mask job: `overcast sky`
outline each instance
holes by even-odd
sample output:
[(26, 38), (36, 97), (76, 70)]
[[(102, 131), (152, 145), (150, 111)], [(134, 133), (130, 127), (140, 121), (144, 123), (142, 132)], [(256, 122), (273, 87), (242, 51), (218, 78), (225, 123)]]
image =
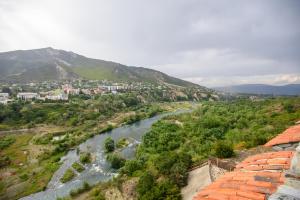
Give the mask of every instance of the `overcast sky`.
[(190, 0), (66, 0), (0, 0), (0, 52), (21, 49), (29, 49), (46, 47), (50, 46), (54, 48), (68, 50), (90, 57), (113, 61), (132, 66), (141, 66), (156, 69), (171, 75), (210, 87), (246, 83), (263, 83), (280, 85), (290, 83), (300, 83), (300, 0), (294, 0)]

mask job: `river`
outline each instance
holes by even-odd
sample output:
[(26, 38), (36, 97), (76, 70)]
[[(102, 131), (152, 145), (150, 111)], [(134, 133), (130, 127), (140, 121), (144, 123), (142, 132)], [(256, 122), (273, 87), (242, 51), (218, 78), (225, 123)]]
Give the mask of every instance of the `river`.
[(112, 137), (116, 141), (122, 138), (129, 138), (130, 144), (120, 152), (123, 157), (127, 159), (134, 159), (136, 146), (140, 143), (144, 134), (150, 130), (152, 124), (156, 122), (164, 116), (178, 114), (191, 111), (192, 110), (178, 110), (171, 113), (165, 113), (146, 119), (137, 122), (130, 125), (126, 125), (101, 134), (89, 139), (83, 143), (79, 145), (80, 152), (90, 152), (93, 158), (93, 163), (85, 165), (85, 170), (77, 175), (74, 179), (64, 184), (60, 182), (60, 179), (68, 168), (76, 161), (79, 161), (79, 157), (76, 152), (76, 150), (71, 150), (63, 157), (61, 159), (62, 164), (59, 169), (55, 172), (47, 186), (46, 190), (21, 198), (21, 200), (55, 200), (59, 197), (68, 196), (72, 189), (76, 189), (82, 186), (83, 182), (86, 182), (92, 185), (101, 182), (108, 181), (118, 174), (116, 170), (112, 169), (105, 158), (104, 145), (103, 146), (104, 140), (108, 137)]

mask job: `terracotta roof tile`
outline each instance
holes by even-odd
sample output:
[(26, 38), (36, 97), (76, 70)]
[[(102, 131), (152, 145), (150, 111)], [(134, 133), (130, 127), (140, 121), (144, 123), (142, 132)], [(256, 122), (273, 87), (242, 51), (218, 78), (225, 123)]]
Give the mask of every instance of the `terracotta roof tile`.
[(274, 138), (264, 145), (270, 147), (275, 145), (291, 143), (298, 142), (300, 141), (300, 124), (293, 126), (285, 130), (285, 131)]
[(280, 152), (275, 152), (265, 153), (257, 155), (252, 156), (246, 159), (241, 163), (236, 166), (236, 169), (252, 171), (261, 171), (265, 169), (266, 170), (277, 170), (288, 169), (290, 165), (291, 158), (293, 157), (293, 152), (291, 151), (284, 151)]
[(264, 200), (269, 195), (275, 192), (278, 186), (284, 183), (284, 175), (283, 171), (289, 167), (292, 157), (294, 153), (290, 151), (281, 151), (279, 152), (273, 152), (265, 153), (249, 157), (239, 164), (237, 166), (235, 170), (227, 173), (200, 192), (194, 197), (194, 200), (207, 200), (212, 199), (216, 200), (220, 199), (225, 200)]
[(237, 196), (232, 196), (231, 195), (230, 200), (249, 200), (251, 199), (243, 197)]

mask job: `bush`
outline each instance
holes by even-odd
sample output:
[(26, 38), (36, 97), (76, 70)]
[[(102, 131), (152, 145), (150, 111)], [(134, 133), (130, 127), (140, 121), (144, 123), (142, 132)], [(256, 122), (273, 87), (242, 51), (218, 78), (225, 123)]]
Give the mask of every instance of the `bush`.
[(105, 200), (105, 197), (101, 190), (102, 189), (96, 188), (95, 188), (90, 192), (92, 193), (90, 193), (93, 198), (93, 200)]
[(260, 135), (258, 136), (253, 139), (254, 141), (253, 140), (254, 146), (260, 145), (264, 145), (267, 141), (267, 140), (266, 136), (262, 135)]
[(288, 113), (292, 113), (295, 112), (295, 109), (293, 104), (289, 102), (284, 104), (284, 108)]
[(180, 187), (182, 187), (186, 185), (187, 184), (188, 176), (188, 172), (186, 166), (182, 163), (175, 163), (170, 170), (170, 179)]
[(19, 178), (23, 181), (29, 180), (28, 179), (29, 177), (27, 173), (24, 173), (20, 175)]
[(105, 139), (104, 144), (105, 150), (106, 152), (110, 152), (114, 151), (115, 147), (114, 144), (114, 140), (110, 137), (109, 137)]
[(116, 147), (119, 148), (123, 148), (129, 145), (129, 141), (125, 138), (122, 138), (117, 142)]
[(59, 180), (63, 183), (65, 183), (71, 180), (75, 177), (75, 173), (70, 169), (67, 169), (65, 173), (61, 179)]
[(70, 196), (73, 197), (74, 197), (86, 191), (90, 190), (91, 186), (86, 182), (84, 182), (82, 186), (82, 187), (79, 188), (75, 190), (71, 190), (70, 192)]
[(164, 152), (158, 157), (155, 163), (155, 165), (159, 172), (165, 175), (169, 174), (170, 172), (171, 167), (177, 162), (177, 157), (175, 153), (171, 152)]
[(82, 165), (77, 162), (74, 162), (72, 165), (72, 166), (76, 171), (80, 173), (81, 172), (85, 170), (85, 169)]
[(107, 160), (111, 163), (111, 167), (115, 169), (118, 169), (124, 166), (125, 162), (125, 159), (120, 156), (117, 154), (110, 154), (107, 156)]
[(1, 138), (0, 139), (0, 150), (2, 150), (8, 147), (16, 141), (16, 139), (14, 137), (10, 136), (6, 136)]
[(180, 189), (171, 181), (167, 179), (160, 181), (157, 184), (152, 174), (146, 172), (146, 173), (141, 176), (137, 186), (137, 190), (139, 195), (139, 199), (142, 200), (155, 200), (159, 199), (174, 200), (180, 200), (181, 198)]
[(145, 194), (152, 189), (155, 184), (155, 180), (153, 175), (151, 173), (147, 172), (145, 172), (140, 178), (137, 185), (137, 191), (141, 197), (144, 193)]
[(135, 160), (128, 160), (125, 162), (125, 166), (122, 168), (122, 172), (130, 176), (132, 176), (133, 173), (138, 170), (142, 168), (142, 164), (139, 161)]
[(179, 147), (182, 140), (183, 140), (182, 135), (178, 130), (181, 128), (176, 124), (172, 122), (164, 121), (158, 121), (158, 122), (154, 124), (149, 132), (143, 136), (143, 144), (145, 147), (155, 151), (158, 152), (168, 151), (173, 150)]
[[(181, 197), (180, 189), (171, 181), (167, 179), (158, 183), (158, 184), (154, 191), (155, 191), (153, 200), (159, 199), (174, 200), (179, 200), (183, 199)], [(145, 199), (147, 199), (146, 197)]]
[(80, 156), (80, 161), (82, 164), (86, 164), (91, 162), (91, 154), (88, 152), (83, 152), (85, 153), (81, 153)]
[(215, 149), (215, 153), (218, 158), (229, 158), (233, 156), (234, 155), (234, 151), (232, 145), (230, 145), (223, 141), (219, 141), (221, 142), (217, 142)]
[(11, 163), (11, 161), (10, 157), (6, 156), (1, 156), (0, 159), (0, 168), (7, 166)]
[(100, 131), (100, 133), (104, 133), (105, 132), (111, 131), (114, 127), (112, 124), (108, 124), (107, 127), (106, 127)]

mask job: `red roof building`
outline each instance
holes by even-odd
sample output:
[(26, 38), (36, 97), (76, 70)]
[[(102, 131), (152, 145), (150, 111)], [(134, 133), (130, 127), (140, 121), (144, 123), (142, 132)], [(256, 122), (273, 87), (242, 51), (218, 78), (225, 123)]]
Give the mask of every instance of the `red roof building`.
[(291, 127), (267, 143), (265, 146), (273, 146), (287, 144), (296, 144), (297, 149), (294, 148), (290, 151), (281, 151), (264, 153), (248, 157), (236, 166), (234, 171), (227, 173), (200, 191), (192, 200), (272, 200), (300, 200), (300, 146), (296, 143), (300, 141), (300, 125), (296, 125)]
[[(300, 141), (300, 124), (291, 127), (285, 130), (285, 131), (274, 138), (264, 145), (267, 147), (273, 147), (275, 146), (279, 148), (284, 148), (286, 148), (281, 150), (284, 150), (290, 147), (294, 149), (295, 147), (292, 147), (294, 143), (296, 147), (297, 146)], [(281, 149), (277, 149), (279, 150)]]
[(235, 170), (226, 174), (216, 181), (197, 194), (194, 198), (194, 200), (208, 200), (212, 199), (219, 200), (233, 200), (238, 199), (243, 200), (247, 200), (251, 199), (256, 200), (264, 200), (268, 196), (275, 192), (278, 186), (284, 184), (284, 170), (289, 169), (290, 163), (294, 152), (288, 151), (277, 152), (265, 153), (249, 157), (245, 160), (236, 166)]

